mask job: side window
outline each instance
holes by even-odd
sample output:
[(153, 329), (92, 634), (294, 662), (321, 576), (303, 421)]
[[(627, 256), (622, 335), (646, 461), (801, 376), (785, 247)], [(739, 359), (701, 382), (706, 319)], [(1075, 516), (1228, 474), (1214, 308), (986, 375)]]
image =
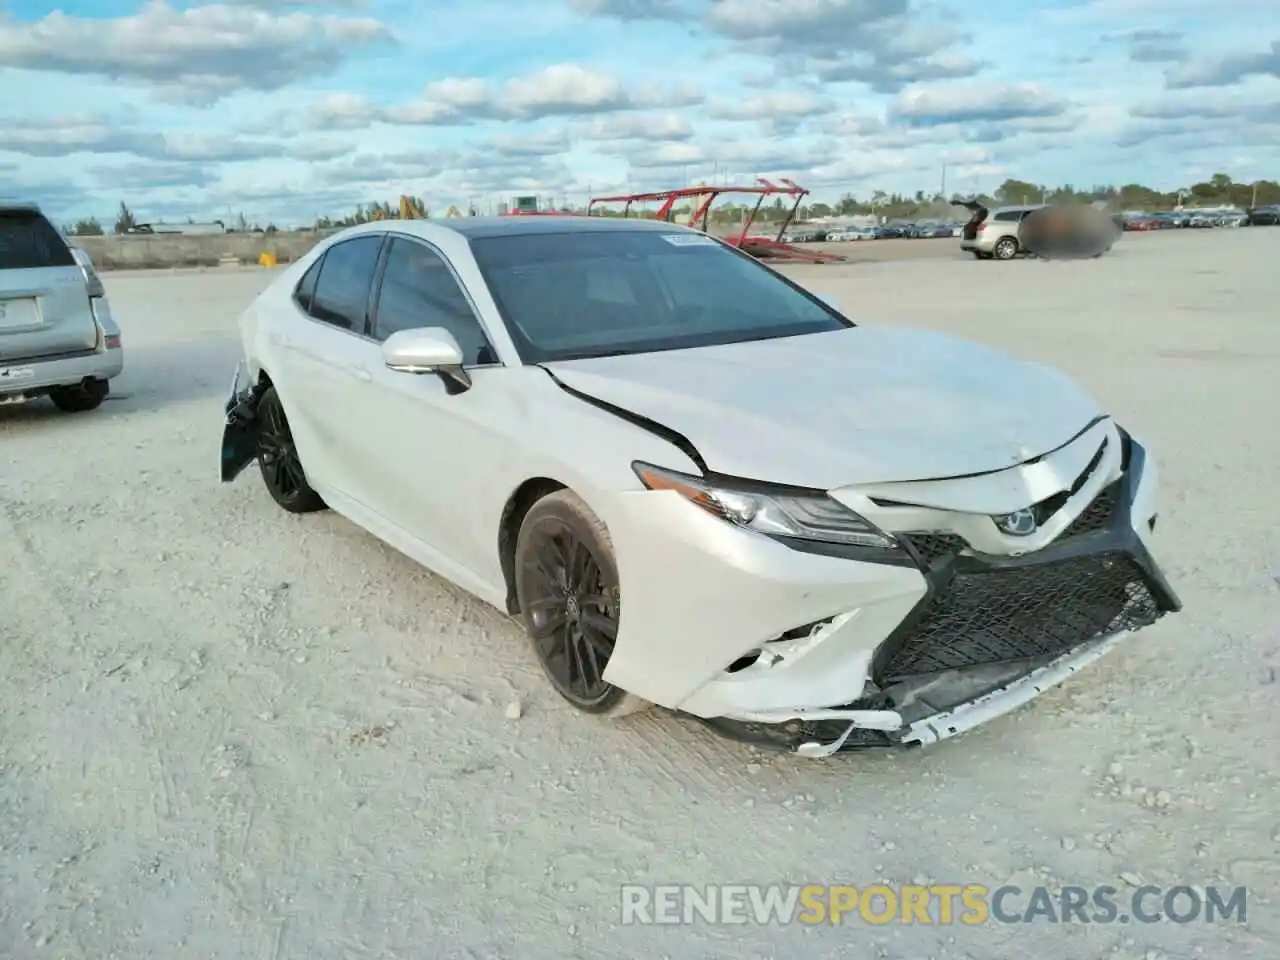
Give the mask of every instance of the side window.
[(322, 254), (306, 272), (295, 290), (294, 299), (302, 310), (309, 313), (311, 309), (318, 278), (325, 258)]
[(310, 307), (310, 313), (315, 319), (361, 334), (365, 332), (368, 299), (382, 241), (382, 235), (368, 235), (341, 242), (328, 249), (323, 259), (324, 265), (316, 284)]
[(993, 219), (996, 221), (1005, 222), (1016, 221), (1020, 220), (1023, 214), (1017, 211), (1006, 211), (995, 215)]
[(375, 314), (374, 337), (380, 341), (400, 330), (428, 327), (443, 327), (451, 333), (461, 347), (464, 363), (469, 365), (495, 363), (497, 359), (464, 293), (444, 260), (425, 245), (397, 237), (391, 241)]

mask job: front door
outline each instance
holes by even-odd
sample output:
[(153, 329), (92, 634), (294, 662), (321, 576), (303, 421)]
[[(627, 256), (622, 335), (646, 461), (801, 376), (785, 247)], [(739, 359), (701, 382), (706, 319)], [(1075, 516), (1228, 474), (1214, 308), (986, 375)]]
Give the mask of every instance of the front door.
[(462, 286), (441, 255), (425, 243), (405, 237), (391, 237), (372, 320), (372, 339), (379, 342), (398, 330), (428, 327), (445, 327), (458, 342), (473, 385), (462, 393), (449, 393), (442, 378), (435, 374), (409, 374), (386, 369), (372, 343), (366, 348), (377, 394), (377, 423), (367, 425), (366, 436), (378, 436), (379, 461), (366, 474), (363, 485), (369, 492), (368, 506), (468, 571), (480, 575), (492, 568), (498, 538), (473, 491), (499, 473), (505, 442), (486, 424), (510, 422), (519, 412), (502, 409), (511, 404), (508, 391), (497, 388), (498, 379), (513, 373), (500, 362)]

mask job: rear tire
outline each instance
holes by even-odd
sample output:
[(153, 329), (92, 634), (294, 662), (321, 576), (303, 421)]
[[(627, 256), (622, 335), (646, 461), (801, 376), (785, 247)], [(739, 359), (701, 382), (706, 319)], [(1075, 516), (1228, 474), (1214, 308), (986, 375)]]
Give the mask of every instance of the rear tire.
[(1019, 246), (1018, 241), (1010, 237), (1005, 237), (997, 242), (993, 250), (994, 258), (998, 260), (1010, 260), (1015, 258), (1019, 251)]
[(538, 501), (524, 518), (516, 541), (514, 577), (521, 616), (537, 661), (555, 690), (579, 711), (617, 718), (644, 709), (649, 703), (602, 679), (617, 638), (620, 610), (617, 568), (608, 531), (586, 504), (570, 490), (559, 490)]
[(263, 394), (257, 406), (256, 454), (265, 486), (275, 502), (286, 511), (299, 514), (324, 510), (327, 506), (317, 492), (308, 483), (298, 455), (281, 401), (274, 387), (269, 387)]
[(105, 380), (91, 380), (75, 386), (53, 388), (48, 396), (59, 410), (69, 413), (87, 412), (99, 407), (109, 394), (109, 382)]

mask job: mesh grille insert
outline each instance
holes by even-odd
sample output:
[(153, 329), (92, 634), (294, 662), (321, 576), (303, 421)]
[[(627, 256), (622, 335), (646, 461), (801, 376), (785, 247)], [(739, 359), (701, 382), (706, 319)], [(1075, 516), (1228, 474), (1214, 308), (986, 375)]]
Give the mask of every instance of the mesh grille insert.
[(1085, 556), (1025, 567), (958, 573), (930, 602), (924, 614), (882, 670), (881, 685), (906, 677), (956, 668), (1063, 653), (1096, 638), (1152, 624), (1162, 614), (1139, 567), (1123, 553)]

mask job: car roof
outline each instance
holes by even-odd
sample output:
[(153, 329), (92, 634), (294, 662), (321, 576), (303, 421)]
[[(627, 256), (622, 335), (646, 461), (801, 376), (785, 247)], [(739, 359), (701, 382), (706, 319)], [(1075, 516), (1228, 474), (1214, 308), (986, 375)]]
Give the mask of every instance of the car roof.
[(1044, 204), (1021, 204), (1017, 205), (1009, 205), (996, 207), (991, 211), (993, 214), (997, 213), (1030, 210), (1040, 209), (1047, 205)]
[(39, 205), (34, 202), (0, 198), (0, 211), (37, 213), (41, 212)]
[(428, 239), (439, 236), (440, 230), (458, 234), (470, 240), (495, 237), (576, 233), (624, 232), (682, 232), (690, 229), (678, 224), (647, 219), (595, 216), (551, 215), (479, 217), (375, 221), (354, 229), (362, 231), (391, 230)]

